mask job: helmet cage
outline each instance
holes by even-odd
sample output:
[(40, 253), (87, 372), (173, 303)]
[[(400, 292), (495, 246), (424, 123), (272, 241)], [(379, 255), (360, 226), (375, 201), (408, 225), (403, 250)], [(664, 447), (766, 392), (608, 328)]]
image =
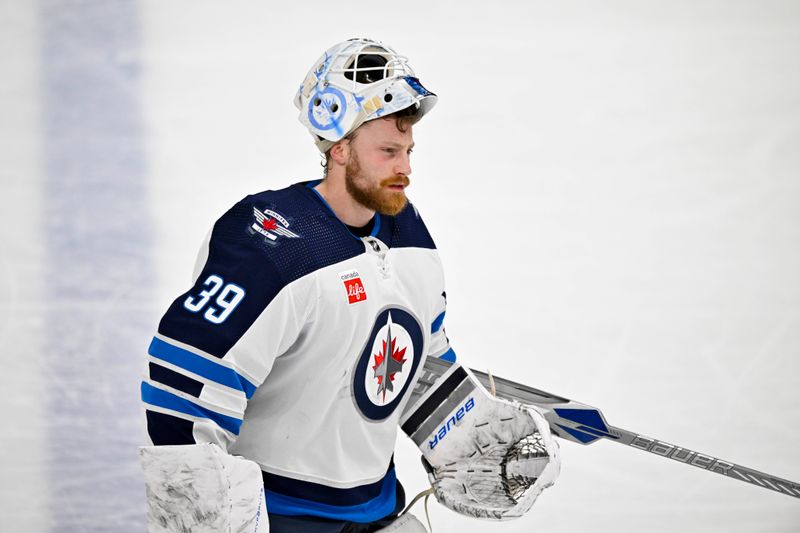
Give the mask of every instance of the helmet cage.
[[(387, 49), (364, 43), (354, 54), (350, 55), (344, 68), (330, 70), (331, 73), (341, 73), (346, 78), (353, 81), (351, 89), (355, 93), (359, 84), (366, 85), (377, 82), (384, 79), (409, 75), (414, 77), (414, 72), (408, 64), (407, 58), (393, 53), (387, 53)], [(375, 57), (383, 60), (383, 65), (367, 66), (359, 66), (363, 63), (368, 63), (376, 61)], [(370, 73), (381, 73), (377, 79), (370, 79)]]

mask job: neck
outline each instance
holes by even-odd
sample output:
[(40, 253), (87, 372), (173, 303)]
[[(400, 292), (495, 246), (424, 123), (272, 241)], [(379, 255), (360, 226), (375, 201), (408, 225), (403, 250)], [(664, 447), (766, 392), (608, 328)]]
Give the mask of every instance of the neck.
[(330, 176), (313, 188), (323, 197), (339, 219), (348, 226), (359, 227), (365, 226), (373, 217), (376, 212), (365, 207), (352, 198), (345, 188), (343, 181), (340, 185), (337, 180), (332, 181)]

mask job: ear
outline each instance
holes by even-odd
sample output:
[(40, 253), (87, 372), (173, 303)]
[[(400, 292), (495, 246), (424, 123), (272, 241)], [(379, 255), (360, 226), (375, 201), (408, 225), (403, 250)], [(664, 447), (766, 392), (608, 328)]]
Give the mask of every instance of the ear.
[(349, 139), (343, 139), (332, 146), (330, 150), (330, 156), (332, 160), (337, 164), (342, 166), (346, 165), (349, 158), (350, 147), (349, 144)]

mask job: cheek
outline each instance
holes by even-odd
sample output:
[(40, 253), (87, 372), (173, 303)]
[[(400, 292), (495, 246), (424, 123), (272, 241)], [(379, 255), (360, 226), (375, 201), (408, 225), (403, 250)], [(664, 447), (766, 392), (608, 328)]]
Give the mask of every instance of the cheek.
[(372, 175), (377, 176), (383, 178), (387, 177), (393, 174), (394, 164), (392, 160), (388, 158), (384, 157), (380, 157), (373, 161), (371, 167)]
[(378, 158), (371, 158), (373, 159), (360, 160), (360, 166), (362, 175), (368, 178), (381, 177), (386, 173), (387, 169), (390, 169), (390, 165), (387, 165), (385, 161), (378, 160)]
[(359, 153), (357, 157), (361, 175), (371, 180), (376, 179), (380, 180), (394, 175), (394, 161), (392, 157), (378, 149), (371, 149), (371, 148)]

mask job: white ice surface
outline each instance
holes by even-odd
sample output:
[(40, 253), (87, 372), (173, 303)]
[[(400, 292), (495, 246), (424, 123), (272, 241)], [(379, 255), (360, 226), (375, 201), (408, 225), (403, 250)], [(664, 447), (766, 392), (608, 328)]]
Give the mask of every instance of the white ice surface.
[[(143, 531), (143, 486), (136, 462), (139, 363), (101, 369), (107, 377), (123, 371), (131, 389), (115, 396), (91, 375), (54, 376), (42, 341), (57, 324), (44, 324), (66, 307), (86, 315), (85, 329), (61, 332), (65, 346), (78, 339), (119, 338), (132, 361), (139, 361), (167, 304), (189, 286), (196, 251), (211, 224), (231, 203), (249, 193), (320, 176), (314, 145), (297, 121), (291, 97), (309, 67), (328, 45), (355, 35), (382, 39), (409, 57), (424, 84), (441, 97), (436, 109), (416, 127), (411, 195), (439, 246), (448, 281), (447, 333), (462, 362), (601, 408), (611, 424), (797, 481), (800, 472), (800, 3), (789, 1), (459, 1), (406, 4), (306, 2), (281, 6), (269, 2), (149, 1), (138, 2), (138, 42), (124, 57), (139, 63), (140, 77), (124, 90), (138, 91), (146, 164), (145, 219), (153, 236), (147, 259), (156, 277), (150, 287), (115, 287), (113, 302), (66, 300), (47, 293), (48, 243), (63, 237), (54, 221), (72, 214), (47, 212), (42, 129), (48, 118), (42, 95), (41, 26), (52, 3), (0, 2), (0, 345), (5, 369), (0, 374), (0, 409), (6, 422), (0, 444), (0, 531)], [(492, 525), (463, 518), (432, 504), (432, 521), (437, 532), (791, 532), (800, 529), (800, 501), (605, 441), (586, 447), (562, 442), (562, 476), (522, 520)], [(87, 433), (98, 427), (119, 427), (119, 453), (73, 450), (66, 457), (78, 464), (67, 483), (52, 478), (63, 432)], [(94, 418), (54, 421), (51, 409), (59, 394), (95, 389), (106, 407)], [(413, 444), (400, 440), (396, 465), (410, 497), (426, 484)], [(98, 342), (80, 343), (74, 363), (103, 367)], [(118, 176), (108, 175), (104, 187), (121, 189)], [(91, 501), (76, 497), (102, 485)]]

